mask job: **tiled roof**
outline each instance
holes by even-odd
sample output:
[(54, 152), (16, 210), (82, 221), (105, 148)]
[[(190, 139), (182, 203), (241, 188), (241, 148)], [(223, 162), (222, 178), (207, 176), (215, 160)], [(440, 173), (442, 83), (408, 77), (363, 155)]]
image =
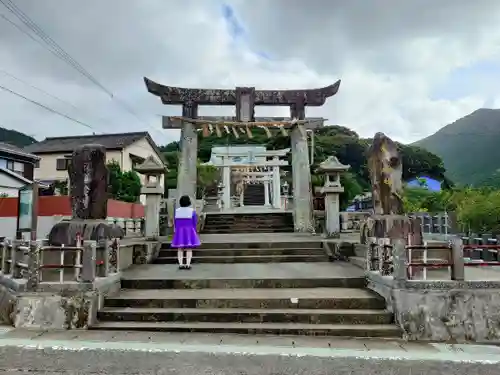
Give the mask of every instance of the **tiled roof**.
[(98, 144), (102, 145), (107, 149), (122, 149), (145, 137), (150, 141), (155, 149), (156, 146), (147, 132), (134, 132), (132, 133), (106, 134), (102, 135), (91, 135), (62, 137), (51, 137), (37, 143), (28, 146), (23, 149), (23, 151), (36, 154), (51, 153), (61, 153), (66, 152), (70, 153), (79, 146), (85, 144)]
[(35, 160), (39, 160), (39, 157), (30, 153), (29, 151), (20, 148), (11, 144), (3, 142), (0, 142), (0, 151), (13, 154), (15, 155), (19, 155), (30, 158)]

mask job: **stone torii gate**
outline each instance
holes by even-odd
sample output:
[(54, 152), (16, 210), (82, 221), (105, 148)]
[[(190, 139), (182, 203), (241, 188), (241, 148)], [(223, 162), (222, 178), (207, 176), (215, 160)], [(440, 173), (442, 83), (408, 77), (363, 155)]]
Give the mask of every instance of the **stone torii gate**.
[[(179, 162), (179, 170), (177, 192), (181, 195), (195, 196), (196, 188), (198, 140), (197, 139), (197, 128), (212, 120), (198, 118), (198, 106), (203, 105), (230, 105), (236, 107), (236, 115), (230, 125), (236, 135), (235, 126), (245, 127), (248, 133), (248, 126), (266, 126), (256, 120), (254, 114), (255, 105), (274, 106), (289, 106), (291, 120), (285, 121), (275, 121), (267, 126), (278, 126), (283, 130), (287, 128), (291, 130), (292, 166), (294, 213), (295, 231), (304, 232), (310, 231), (313, 225), (312, 220), (312, 203), (310, 166), (307, 139), (305, 128), (313, 129), (322, 126), (322, 122), (308, 122), (305, 117), (305, 106), (323, 106), (327, 98), (337, 94), (340, 84), (340, 80), (332, 85), (321, 88), (301, 90), (257, 90), (252, 87), (236, 87), (236, 89), (200, 89), (184, 88), (161, 85), (145, 77), (144, 79), (147, 89), (150, 93), (159, 97), (164, 105), (182, 105), (182, 118), (163, 118), (163, 128), (181, 128), (181, 156)], [(222, 121), (219, 125), (226, 126), (227, 132), (227, 121)], [(217, 121), (211, 121), (217, 125), (217, 131), (220, 132)]]

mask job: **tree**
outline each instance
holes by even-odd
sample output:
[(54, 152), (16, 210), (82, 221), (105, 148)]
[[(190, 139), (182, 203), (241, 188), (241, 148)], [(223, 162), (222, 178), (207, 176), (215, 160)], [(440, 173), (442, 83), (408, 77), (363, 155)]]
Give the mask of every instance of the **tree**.
[(140, 196), (141, 186), (142, 186), (141, 181), (137, 173), (133, 171), (122, 172), (119, 164), (114, 159), (107, 164), (109, 176), (109, 193), (112, 198), (121, 201), (134, 203), (138, 201)]
[(205, 195), (206, 191), (213, 190), (217, 185), (217, 181), (219, 177), (219, 171), (217, 167), (209, 165), (202, 165), (199, 160), (197, 168), (197, 198), (202, 199)]
[(469, 230), (476, 233), (491, 233), (495, 235), (500, 234), (500, 191), (486, 191), (478, 189), (474, 190), (470, 190), (465, 194), (463, 195), (463, 200), (458, 204), (457, 215), (459, 222), (466, 231)]
[[(348, 179), (356, 182), (356, 189), (351, 191), (357, 191), (359, 186), (363, 191), (368, 191), (370, 187), (369, 174), (367, 166), (367, 151), (372, 139), (363, 139), (355, 132), (346, 127), (333, 125), (321, 128), (316, 131), (314, 139), (314, 163), (311, 167), (312, 180), (315, 181), (315, 171), (319, 163), (323, 162), (328, 157), (334, 155), (344, 164), (348, 164), (351, 166)], [(207, 137), (203, 137), (200, 131), (198, 141), (198, 156), (201, 162), (207, 162), (210, 157), (212, 147), (217, 146), (247, 144), (262, 145), (271, 150), (290, 148), (290, 136), (284, 136), (278, 131), (273, 131), (273, 136), (269, 139), (264, 130), (258, 128), (252, 130), (253, 138), (242, 136), (237, 138), (232, 134), (223, 134), (220, 138), (213, 134)], [(441, 181), (446, 182), (447, 186), (451, 185), (444, 175), (445, 171), (441, 158), (423, 149), (414, 146), (398, 144), (403, 160), (403, 179), (407, 181), (416, 177), (426, 176)], [(177, 184), (177, 168), (179, 152), (179, 142), (173, 142), (161, 148), (168, 162), (169, 171), (166, 177), (166, 185), (171, 188), (175, 188)], [(281, 168), (290, 172), (291, 166)], [(287, 155), (290, 166), (291, 164), (291, 155)], [(351, 194), (347, 190), (344, 196)]]

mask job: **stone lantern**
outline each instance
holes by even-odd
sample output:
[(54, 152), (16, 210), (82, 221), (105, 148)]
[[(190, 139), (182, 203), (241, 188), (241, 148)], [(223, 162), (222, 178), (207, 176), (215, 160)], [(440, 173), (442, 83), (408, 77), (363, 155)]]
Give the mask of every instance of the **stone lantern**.
[(325, 182), (320, 191), (325, 194), (326, 235), (329, 237), (337, 235), (340, 231), (340, 219), (339, 196), (344, 190), (340, 182), (340, 177), (341, 173), (346, 172), (350, 167), (350, 165), (344, 165), (334, 156), (330, 156), (318, 166), (317, 172), (321, 173), (325, 175)]
[(145, 176), (146, 178), (145, 184), (141, 187), (141, 194), (146, 195), (145, 216), (145, 232), (144, 234), (147, 239), (157, 239), (159, 235), (160, 229), (159, 213), (160, 213), (162, 197), (164, 193), (164, 189), (161, 185), (161, 177), (168, 171), (166, 166), (163, 163), (156, 160), (150, 155), (143, 163), (134, 168), (135, 171)]

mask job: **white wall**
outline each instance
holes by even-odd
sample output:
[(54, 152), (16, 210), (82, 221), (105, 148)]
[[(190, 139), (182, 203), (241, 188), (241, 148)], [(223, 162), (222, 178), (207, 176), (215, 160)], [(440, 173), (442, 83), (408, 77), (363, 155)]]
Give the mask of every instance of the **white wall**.
[(0, 194), (6, 194), (10, 197), (17, 197), (18, 195), (18, 189), (24, 186), (26, 184), (25, 183), (9, 175), (5, 172), (0, 171)]
[[(48, 234), (54, 225), (64, 218), (61, 216), (44, 216), (38, 218), (37, 238), (46, 238)], [(16, 238), (17, 217), (0, 217), (0, 237)]]
[[(18, 197), (18, 193), (19, 189), (17, 188), (8, 187), (0, 186), (0, 196), (5, 197)], [(1, 210), (1, 206), (0, 208)]]
[[(133, 169), (132, 160), (130, 156), (131, 154), (145, 159), (151, 156), (159, 163), (163, 164), (163, 162), (157, 154), (145, 137), (125, 148), (123, 154), (124, 152), (122, 171), (129, 171)], [(141, 181), (143, 187), (146, 181), (146, 176), (139, 174)], [(142, 204), (146, 204), (146, 199), (145, 195), (140, 195), (140, 201)], [(161, 176), (160, 186), (164, 188), (164, 176)]]
[[(68, 170), (60, 170), (62, 171), (56, 169), (57, 163), (57, 159), (65, 158), (65, 155), (69, 155), (71, 153), (56, 153), (52, 154), (39, 154), (40, 160), (38, 168), (34, 168), (34, 178), (37, 180), (64, 180), (68, 179)], [(118, 162), (123, 169), (120, 151), (106, 151), (106, 160), (109, 161), (114, 160)]]

